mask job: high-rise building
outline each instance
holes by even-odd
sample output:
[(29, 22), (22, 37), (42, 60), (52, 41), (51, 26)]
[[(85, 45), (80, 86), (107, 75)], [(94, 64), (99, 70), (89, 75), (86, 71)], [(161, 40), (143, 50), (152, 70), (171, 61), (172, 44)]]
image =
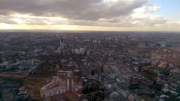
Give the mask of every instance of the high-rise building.
[(76, 49), (76, 38), (74, 41), (74, 49)]
[(84, 54), (83, 55), (85, 54), (85, 49), (84, 48), (80, 48), (80, 54)]
[(60, 47), (63, 48), (64, 48), (64, 40), (62, 39), (60, 39)]
[(62, 53), (65, 48), (64, 40), (62, 39), (60, 39), (60, 47), (58, 47), (58, 52), (61, 53)]

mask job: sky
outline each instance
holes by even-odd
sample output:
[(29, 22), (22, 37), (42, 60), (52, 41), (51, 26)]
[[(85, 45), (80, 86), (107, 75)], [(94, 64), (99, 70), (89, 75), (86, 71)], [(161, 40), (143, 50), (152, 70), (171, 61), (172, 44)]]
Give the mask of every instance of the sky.
[(0, 0), (0, 30), (16, 29), (31, 30), (78, 30), (99, 31), (180, 31), (180, 0)]

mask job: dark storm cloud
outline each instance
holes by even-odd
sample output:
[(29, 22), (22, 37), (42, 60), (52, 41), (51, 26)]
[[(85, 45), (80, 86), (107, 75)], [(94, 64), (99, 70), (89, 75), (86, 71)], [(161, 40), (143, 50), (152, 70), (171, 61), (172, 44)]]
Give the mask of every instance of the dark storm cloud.
[(45, 16), (49, 17), (50, 16), (57, 17), (61, 17), (69, 19), (80, 20), (90, 20), (95, 21), (101, 18), (109, 18), (116, 17), (129, 14), (134, 9), (140, 7), (144, 4), (147, 3), (148, 0), (124, 0), (120, 0), (116, 2), (115, 1), (112, 5), (104, 2), (103, 0), (0, 0), (0, 15), (8, 15), (16, 13), (23, 14), (27, 14), (35, 16)]

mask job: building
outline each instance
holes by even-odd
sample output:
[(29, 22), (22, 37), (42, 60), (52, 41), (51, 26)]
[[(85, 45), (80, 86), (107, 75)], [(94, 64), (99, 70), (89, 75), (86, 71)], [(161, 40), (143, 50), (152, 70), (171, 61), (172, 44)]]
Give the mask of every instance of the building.
[(105, 65), (104, 67), (103, 65), (103, 72), (108, 72), (109, 70), (109, 66)]
[(29, 60), (22, 60), (18, 63), (22, 66), (32, 66), (33, 65), (33, 61)]
[(137, 45), (141, 48), (145, 48), (145, 44), (144, 43), (140, 43)]
[(161, 45), (161, 47), (166, 47), (166, 43), (164, 42), (162, 42)]
[(63, 53), (63, 51), (65, 48), (64, 40), (62, 39), (60, 39), (60, 47), (58, 47), (58, 53)]
[(80, 54), (80, 50), (79, 49), (75, 49), (75, 54)]
[(62, 94), (69, 91), (74, 91), (74, 86), (75, 86), (73, 82), (73, 76), (71, 71), (64, 71), (60, 70), (57, 72), (57, 76), (53, 76), (52, 79), (52, 81), (46, 85), (41, 88), (40, 91), (41, 98), (47, 98), (52, 97), (56, 95)]
[(12, 68), (11, 64), (8, 62), (6, 61), (0, 64), (0, 69), (8, 69)]
[(85, 49), (84, 48), (80, 48), (80, 54), (85, 54)]

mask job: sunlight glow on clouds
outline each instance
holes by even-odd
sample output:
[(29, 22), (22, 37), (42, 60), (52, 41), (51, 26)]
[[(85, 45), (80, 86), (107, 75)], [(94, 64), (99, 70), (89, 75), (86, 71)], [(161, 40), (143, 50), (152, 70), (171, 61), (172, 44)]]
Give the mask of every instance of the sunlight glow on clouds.
[(112, 4), (110, 3), (114, 3), (120, 0), (104, 0), (104, 3), (106, 3), (110, 6), (114, 5)]
[(24, 22), (20, 19), (11, 19), (17, 22), (19, 24), (23, 23)]
[(0, 28), (5, 29), (13, 29), (13, 26), (8, 24), (2, 23), (0, 25), (2, 26)]
[(157, 14), (161, 8), (161, 6), (154, 5), (148, 4), (148, 0), (50, 0), (15, 0), (11, 1), (7, 0), (0, 0), (0, 29), (41, 29), (74, 30), (148, 30), (163, 30), (165, 27), (169, 30), (180, 31), (180, 22), (171, 22), (168, 17)]

